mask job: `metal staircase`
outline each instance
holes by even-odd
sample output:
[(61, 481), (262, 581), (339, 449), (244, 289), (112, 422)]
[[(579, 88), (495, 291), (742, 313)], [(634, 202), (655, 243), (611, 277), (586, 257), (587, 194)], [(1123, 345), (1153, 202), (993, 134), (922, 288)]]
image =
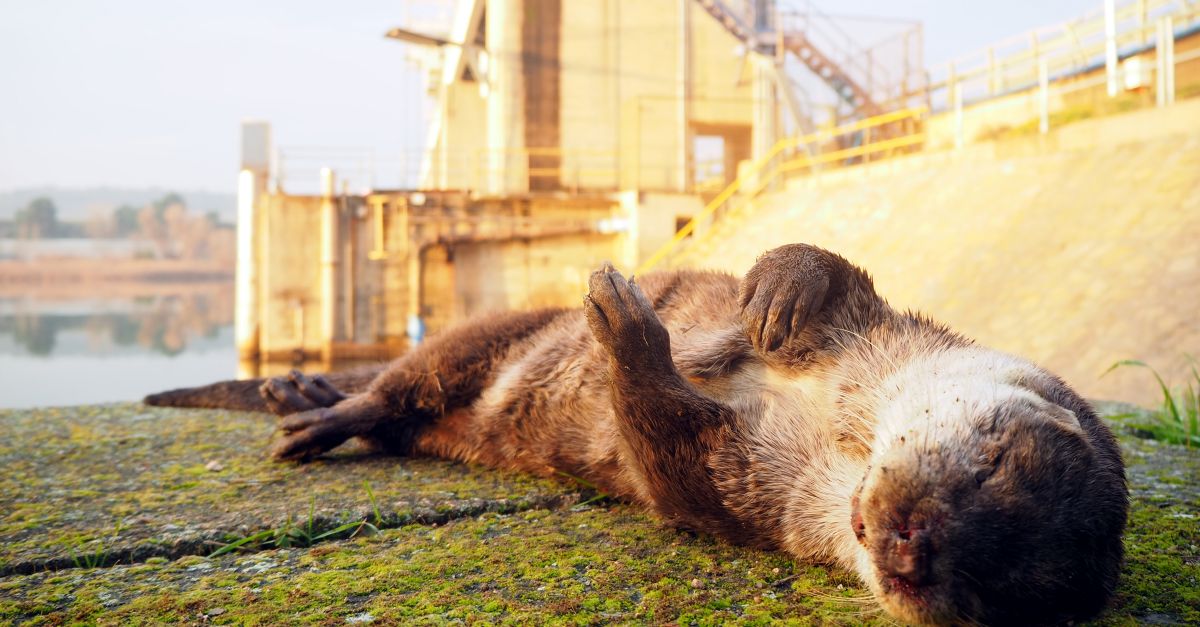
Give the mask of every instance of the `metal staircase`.
[(777, 47), (782, 44), (783, 52), (790, 52), (835, 93), (840, 101), (849, 107), (853, 116), (863, 118), (879, 114), (886, 108), (873, 97), (872, 88), (880, 86), (872, 68), (856, 58), (860, 52), (848, 36), (828, 17), (806, 3), (803, 11), (788, 13), (775, 13), (774, 2), (763, 0), (695, 0), (703, 9), (750, 50), (769, 55), (779, 54)]
[[(728, 32), (741, 41), (758, 49), (758, 31), (753, 26), (753, 19), (748, 23), (744, 20), (742, 16), (725, 2), (721, 0), (696, 0), (699, 5), (722, 25)], [(753, 17), (753, 11), (749, 11), (751, 17)]]
[(816, 75), (822, 79), (839, 97), (843, 101), (862, 117), (868, 117), (882, 113), (881, 107), (876, 104), (867, 90), (859, 83), (852, 78), (849, 72), (825, 54), (801, 31), (784, 32), (782, 37), (785, 49), (794, 54)]

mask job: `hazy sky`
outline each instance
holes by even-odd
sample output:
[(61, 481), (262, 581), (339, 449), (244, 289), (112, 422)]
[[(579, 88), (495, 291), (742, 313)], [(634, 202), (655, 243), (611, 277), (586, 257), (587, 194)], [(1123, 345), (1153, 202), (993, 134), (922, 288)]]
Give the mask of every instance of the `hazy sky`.
[[(383, 39), (381, 34), (421, 2), (350, 0), (338, 2), (283, 0), (178, 2), (158, 0), (0, 0), (0, 190), (40, 185), (83, 186), (167, 187), (184, 190), (232, 191), (237, 168), (239, 123), (245, 118), (270, 120), (277, 145), (373, 148), (381, 168), (396, 163), (402, 152), (411, 154), (423, 145), (421, 82), (406, 60), (403, 45)], [(1002, 3), (961, 0), (886, 1), (882, 0), (827, 0), (816, 6), (841, 13), (912, 17), (924, 21), (927, 62), (935, 64), (1036, 26), (1053, 24), (1102, 6), (1100, 0), (1011, 0)]]

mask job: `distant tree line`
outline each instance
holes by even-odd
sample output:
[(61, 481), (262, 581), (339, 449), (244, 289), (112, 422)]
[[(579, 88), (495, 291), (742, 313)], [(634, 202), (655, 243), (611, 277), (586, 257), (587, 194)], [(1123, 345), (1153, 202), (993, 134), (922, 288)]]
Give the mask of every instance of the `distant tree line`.
[(34, 198), (26, 207), (17, 211), (12, 224), (13, 236), (22, 239), (45, 239), (79, 237), (83, 236), (83, 229), (82, 224), (61, 222), (57, 218), (57, 208), (51, 199), (44, 197)]
[(200, 259), (223, 256), (231, 252), (232, 238), (232, 227), (219, 221), (218, 212), (210, 211), (202, 215), (189, 212), (184, 198), (173, 192), (141, 207), (124, 204), (108, 212), (97, 212), (80, 222), (59, 221), (57, 207), (49, 197), (35, 198), (17, 212), (10, 223), (0, 223), (0, 236), (26, 240), (39, 240), (68, 238), (137, 239), (151, 242), (158, 258)]

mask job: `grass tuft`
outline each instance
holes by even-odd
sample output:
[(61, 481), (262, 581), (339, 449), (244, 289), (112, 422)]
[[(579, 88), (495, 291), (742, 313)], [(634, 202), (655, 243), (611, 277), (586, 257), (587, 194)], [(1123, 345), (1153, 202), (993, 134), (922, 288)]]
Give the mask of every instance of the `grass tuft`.
[[(89, 569), (99, 568), (110, 565), (110, 556), (104, 544), (101, 542), (97, 547), (95, 551), (91, 551), (80, 553), (77, 551), (72, 551), (72, 559), (74, 566), (78, 568)], [(120, 534), (123, 528), (122, 522), (118, 520), (114, 527), (111, 540), (115, 541)], [(81, 539), (79, 543), (80, 548), (85, 542)]]
[(364, 479), (363, 484), (368, 496), (369, 501), (371, 505), (374, 517), (374, 524), (379, 527), (384, 523), (375, 496), (368, 480)]
[(1173, 392), (1160, 375), (1154, 368), (1140, 360), (1122, 360), (1115, 363), (1103, 374), (1105, 375), (1121, 367), (1140, 367), (1150, 371), (1158, 383), (1162, 397), (1162, 408), (1153, 414), (1153, 420), (1149, 421), (1139, 414), (1131, 413), (1114, 415), (1115, 419), (1134, 420), (1128, 423), (1131, 427), (1148, 433), (1155, 439), (1183, 445), (1189, 448), (1200, 447), (1200, 370), (1194, 357), (1188, 355), (1191, 377), (1178, 392)]
[(597, 485), (583, 478), (560, 470), (555, 470), (556, 474), (563, 476), (594, 492), (595, 495), (574, 506), (581, 507), (597, 503), (602, 503), (612, 500), (612, 496), (602, 489)]
[(382, 517), (374, 494), (368, 482), (363, 481), (374, 513), (375, 525), (366, 519), (346, 523), (325, 531), (318, 531), (315, 525), (315, 497), (311, 497), (308, 519), (303, 525), (294, 524), (290, 513), (285, 523), (278, 528), (264, 530), (238, 539), (222, 546), (207, 556), (213, 558), (238, 550), (259, 550), (271, 548), (308, 547), (322, 541), (355, 537), (361, 534), (377, 536), (380, 532), (378, 525), (382, 525)]

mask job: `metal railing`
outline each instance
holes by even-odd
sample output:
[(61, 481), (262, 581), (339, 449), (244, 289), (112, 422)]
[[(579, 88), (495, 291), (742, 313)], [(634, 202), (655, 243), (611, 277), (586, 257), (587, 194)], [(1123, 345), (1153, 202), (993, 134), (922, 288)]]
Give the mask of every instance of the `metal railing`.
[(1195, 0), (1128, 0), (1122, 3), (1107, 0), (1103, 8), (1073, 20), (1053, 26), (1030, 31), (1022, 35), (1006, 39), (952, 61), (932, 72), (929, 88), (929, 99), (935, 111), (949, 110), (973, 102), (1037, 87), (1040, 81), (1055, 81), (1092, 70), (1105, 69), (1110, 96), (1119, 89), (1117, 64), (1121, 58), (1155, 46), (1161, 19), (1170, 17), (1174, 28), (1186, 30), (1200, 22), (1200, 3)]
[[(982, 100), (1029, 89), (1040, 89), (1040, 131), (1047, 132), (1049, 83), (1088, 74), (1086, 78), (1071, 81), (1060, 93), (1106, 85), (1110, 96), (1122, 90), (1120, 60), (1151, 51), (1155, 52), (1155, 90), (1159, 106), (1172, 102), (1174, 95), (1173, 65), (1200, 58), (1200, 50), (1176, 56), (1172, 46), (1177, 33), (1195, 30), (1200, 23), (1200, 0), (1131, 0), (1120, 5), (1114, 0), (1107, 0), (1104, 9), (1059, 26), (1030, 32), (1024, 39), (1028, 47), (1012, 50), (1005, 47), (1018, 40), (1009, 39), (984, 50), (983, 61), (961, 72), (960, 60), (950, 64), (946, 75), (929, 83), (930, 103), (936, 93), (943, 97), (941, 110), (954, 109), (961, 114), (965, 99)], [(813, 172), (832, 163), (860, 163), (890, 155), (893, 151), (919, 148), (927, 136), (914, 125), (897, 133), (894, 126), (899, 122), (917, 121), (932, 109), (924, 106), (879, 115), (828, 130), (778, 141), (767, 154), (752, 163), (668, 241), (638, 267), (635, 273), (643, 273), (666, 261), (684, 245), (697, 246), (717, 232), (711, 224), (701, 236), (692, 238), (706, 221), (750, 208), (761, 193), (784, 177)], [(857, 139), (829, 149), (822, 145), (833, 138), (853, 136)], [(797, 148), (808, 146), (808, 154), (800, 153)], [(1105, 70), (1094, 77), (1089, 74), (1095, 70)], [(963, 144), (960, 128), (957, 143)]]
[[(699, 225), (715, 216), (736, 212), (747, 206), (770, 187), (792, 173), (804, 171), (811, 172), (822, 166), (833, 164), (851, 165), (889, 157), (896, 151), (921, 145), (925, 136), (919, 128), (919, 122), (928, 111), (926, 107), (917, 107), (887, 113), (805, 135), (781, 139), (768, 152), (745, 168), (741, 174), (710, 201), (662, 246), (635, 270), (636, 275), (650, 270), (668, 258), (681, 244), (695, 233)], [(872, 131), (879, 132), (884, 138), (873, 142), (869, 138)], [(906, 131), (885, 133), (884, 129), (909, 127)], [(843, 148), (838, 141), (853, 143)], [(831, 144), (836, 147), (832, 150), (821, 151)], [(712, 234), (711, 225), (707, 232)]]

